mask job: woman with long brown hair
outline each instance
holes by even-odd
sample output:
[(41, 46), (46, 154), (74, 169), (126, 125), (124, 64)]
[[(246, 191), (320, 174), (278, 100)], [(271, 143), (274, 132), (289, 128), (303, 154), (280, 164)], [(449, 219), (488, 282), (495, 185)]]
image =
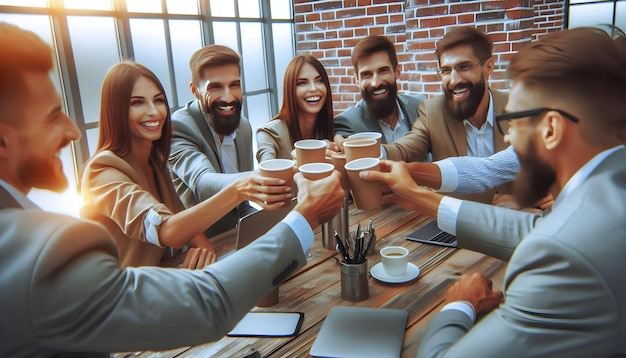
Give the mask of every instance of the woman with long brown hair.
[(291, 159), (295, 141), (303, 139), (321, 139), (326, 141), (328, 150), (335, 151), (339, 149), (332, 140), (334, 134), (332, 97), (330, 85), (327, 73), (324, 67), (315, 57), (308, 55), (298, 55), (292, 59), (285, 70), (283, 92), (283, 102), (279, 113), (273, 118), (259, 127), (256, 132), (258, 149), (256, 156), (258, 163), (268, 159)]
[[(100, 119), (100, 134), (96, 152), (85, 167), (81, 184), (82, 205), (81, 216), (100, 222), (113, 234), (117, 243), (122, 266), (138, 266), (151, 265), (166, 266), (182, 261), (182, 266), (188, 268), (201, 268), (215, 261), (216, 256), (213, 248), (203, 231), (240, 203), (247, 188), (246, 177), (239, 179), (209, 199), (185, 210), (173, 187), (167, 165), (170, 148), (172, 129), (169, 107), (162, 84), (148, 68), (133, 62), (123, 62), (112, 67), (105, 77), (102, 88)], [(266, 178), (268, 186), (278, 184), (278, 180)], [(192, 248), (180, 257), (178, 252), (188, 246)], [(264, 207), (281, 207), (281, 202)], [(282, 201), (291, 197), (291, 193), (286, 193)]]

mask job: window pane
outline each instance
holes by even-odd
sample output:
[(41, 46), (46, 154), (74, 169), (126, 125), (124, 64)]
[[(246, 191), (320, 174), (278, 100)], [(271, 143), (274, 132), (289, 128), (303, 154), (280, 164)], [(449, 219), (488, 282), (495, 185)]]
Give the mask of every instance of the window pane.
[(607, 3), (590, 4), (571, 6), (569, 8), (570, 12), (569, 19), (569, 28), (588, 26), (597, 26), (603, 24), (613, 24), (613, 2)]
[(616, 3), (616, 20), (615, 25), (621, 29), (621, 30), (626, 31), (626, 1), (621, 1)]
[(28, 197), (31, 200), (45, 211), (54, 212), (78, 217), (80, 204), (75, 177), (73, 162), (73, 157), (70, 145), (61, 150), (60, 157), (63, 164), (63, 171), (68, 180), (68, 188), (61, 193), (56, 193), (51, 191), (34, 189), (29, 192)]
[(217, 1), (210, 1), (210, 7), (211, 15), (215, 17), (234, 17), (235, 13), (234, 0), (221, 0)]
[(214, 22), (213, 26), (214, 32), (214, 42), (231, 48), (238, 52), (237, 31), (236, 23), (232, 22)]
[(0, 0), (0, 5), (17, 6), (21, 6), (40, 7), (46, 7), (47, 5), (46, 0)]
[(135, 56), (135, 61), (147, 67), (156, 74), (163, 86), (166, 92), (165, 94), (169, 102), (173, 98), (172, 94), (165, 40), (164, 25), (163, 20), (157, 19), (130, 19), (130, 24), (132, 40)]
[(191, 20), (170, 20), (170, 28), (172, 49), (174, 70), (176, 81), (176, 87), (178, 96), (177, 103), (172, 99), (170, 99), (170, 106), (182, 106), (187, 102), (193, 99), (189, 86), (191, 79), (191, 75), (189, 67), (189, 59), (194, 52), (202, 47), (201, 26), (199, 21)]
[(291, 0), (271, 0), (270, 7), (271, 15), (273, 19), (291, 19)]
[[(247, 97), (244, 101), (247, 115), (246, 116), (250, 122), (254, 134), (254, 132), (261, 124), (266, 122), (271, 119), (270, 109), (269, 94), (265, 93), (263, 94)], [(256, 156), (257, 147), (258, 148), (255, 135), (253, 135), (253, 151), (255, 158)], [(255, 168), (257, 163), (255, 162)]]
[(94, 128), (86, 130), (86, 137), (89, 151), (89, 155), (90, 157), (95, 153), (97, 146), (99, 134), (99, 128)]
[[(159, 13), (162, 13), (161, 0), (126, 0), (127, 10), (131, 12)], [(79, 1), (81, 0), (76, 0)]]
[(267, 88), (265, 59), (265, 55), (263, 45), (262, 29), (260, 23), (241, 23), (241, 32), (246, 35), (242, 37), (242, 53), (244, 81), (244, 88), (248, 91), (258, 90)]
[(167, 8), (167, 12), (171, 14), (186, 14), (195, 15), (199, 14), (198, 4), (197, 0), (167, 0), (166, 2)]
[(249, 18), (260, 18), (259, 0), (238, 0), (239, 10), (239, 16)]
[(112, 65), (120, 61), (119, 51), (113, 17), (88, 17), (84, 16), (78, 17), (68, 16), (68, 23), (78, 78), (83, 111), (86, 123), (97, 122), (99, 114), (101, 85), (105, 75)]
[(112, 10), (112, 0), (91, 0), (87, 1), (83, 0), (64, 0), (64, 5), (66, 9), (76, 9), (99, 10)]
[(284, 72), (288, 64), (294, 56), (294, 48), (292, 24), (288, 23), (277, 23), (272, 25), (273, 33), (274, 56), (276, 72), (277, 93), (279, 108), (282, 104)]

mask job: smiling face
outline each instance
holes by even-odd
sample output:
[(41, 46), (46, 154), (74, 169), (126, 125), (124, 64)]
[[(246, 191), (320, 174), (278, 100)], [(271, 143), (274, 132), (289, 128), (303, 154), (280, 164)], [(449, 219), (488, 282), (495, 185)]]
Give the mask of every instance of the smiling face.
[(129, 125), (130, 131), (134, 144), (145, 145), (152, 145), (153, 142), (161, 138), (164, 123), (167, 117), (167, 107), (164, 94), (160, 90), (157, 85), (145, 76), (140, 76), (134, 84), (129, 102)]
[(396, 107), (397, 91), (397, 86), (396, 81), (400, 74), (399, 67), (394, 68), (386, 52), (380, 51), (366, 57), (361, 58), (357, 61), (358, 69), (356, 79), (368, 108), (375, 118), (383, 119), (394, 113)]
[(491, 58), (487, 60), (481, 65), (481, 61), (474, 53), (470, 45), (460, 45), (452, 48), (442, 53), (439, 60), (440, 69), (448, 68), (453, 69), (450, 74), (442, 76), (442, 82), (448, 111), (459, 120), (470, 118), (475, 114), (482, 101), (484, 104), (488, 100), (487, 83), (489, 76), (493, 70), (493, 61)]
[(298, 74), (296, 82), (296, 97), (299, 111), (316, 115), (321, 111), (326, 102), (326, 98), (328, 91), (322, 77), (316, 69), (310, 63), (304, 63)]
[(225, 64), (227, 65), (214, 66), (208, 67), (202, 71), (201, 81), (199, 87), (191, 86), (195, 97), (200, 101), (201, 108), (209, 124), (218, 135), (228, 135), (234, 132), (239, 126), (242, 98), (242, 92), (239, 68), (236, 64)]
[(3, 132), (7, 134), (3, 150), (10, 162), (9, 169), (3, 173), (3, 178), (10, 184), (25, 194), (32, 188), (48, 189), (54, 191), (62, 191), (69, 185), (63, 172), (62, 163), (59, 157), (61, 149), (67, 146), (72, 141), (79, 139), (80, 133), (68, 116), (62, 110), (62, 102), (48, 74), (43, 72), (26, 72), (23, 76), (23, 87), (16, 90), (22, 92), (15, 95), (16, 101), (5, 111), (12, 114), (15, 125), (11, 128), (4, 124)]

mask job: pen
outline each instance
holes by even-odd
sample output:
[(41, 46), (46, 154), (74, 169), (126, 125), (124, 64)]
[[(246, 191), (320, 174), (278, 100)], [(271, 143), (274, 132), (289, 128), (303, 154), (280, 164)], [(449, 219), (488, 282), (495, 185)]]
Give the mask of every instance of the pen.
[(353, 263), (355, 264), (359, 264), (361, 263), (360, 260), (361, 256), (362, 242), (363, 237), (362, 235), (358, 237), (357, 237), (355, 241), (355, 246)]
[(343, 244), (340, 237), (336, 231), (335, 231), (334, 235), (338, 246), (341, 253), (346, 263), (349, 263), (349, 257)]

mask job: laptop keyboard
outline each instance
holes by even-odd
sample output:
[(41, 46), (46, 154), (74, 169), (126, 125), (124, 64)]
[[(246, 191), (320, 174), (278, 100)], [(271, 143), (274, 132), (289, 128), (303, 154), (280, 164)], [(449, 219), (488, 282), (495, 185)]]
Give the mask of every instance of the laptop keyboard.
[(445, 243), (451, 243), (455, 241), (456, 239), (454, 235), (442, 231), (429, 240), (429, 241), (433, 241)]

